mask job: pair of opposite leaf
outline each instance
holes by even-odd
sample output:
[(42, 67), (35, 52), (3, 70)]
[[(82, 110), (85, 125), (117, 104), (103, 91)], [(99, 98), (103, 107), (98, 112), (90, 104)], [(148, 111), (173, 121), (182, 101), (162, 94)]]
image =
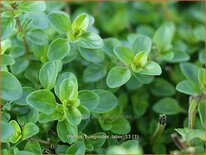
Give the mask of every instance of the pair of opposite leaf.
[[(44, 65), (40, 71), (40, 80), (42, 84), (45, 89), (39, 90), (33, 92), (29, 95), (27, 97), (27, 103), (40, 112), (40, 122), (46, 122), (50, 121), (57, 120), (61, 121), (65, 119), (71, 124), (75, 126), (79, 124), (81, 122), (82, 118), (82, 113), (88, 115), (89, 112), (87, 108), (81, 105), (80, 106), (80, 101), (78, 98), (78, 85), (77, 80), (74, 74), (72, 73), (67, 72), (60, 75), (56, 82), (57, 75), (57, 73), (55, 78), (52, 73), (51, 69), (55, 66), (54, 62), (49, 62)], [(56, 101), (54, 94), (49, 91), (54, 87), (55, 94), (57, 95), (60, 100), (62, 104), (57, 104)], [(44, 73), (44, 67), (45, 67), (49, 66), (51, 67), (47, 68)], [(52, 74), (48, 75), (45, 73), (50, 73)], [(44, 82), (49, 82), (45, 84)], [(50, 70), (51, 72), (48, 72)]]
[(114, 53), (117, 57), (123, 64), (122, 66), (116, 66), (111, 69), (108, 75), (107, 80), (107, 85), (111, 88), (116, 88), (121, 86), (124, 84), (131, 78), (132, 74), (141, 74), (153, 76), (154, 75), (160, 75), (162, 72), (161, 67), (156, 62), (148, 60), (148, 52), (142, 51), (140, 51), (136, 53), (127, 47), (123, 46), (119, 46), (114, 48)]
[(47, 16), (51, 24), (54, 28), (59, 34), (67, 36), (67, 38), (66, 39), (60, 38), (58, 38), (52, 42), (50, 46), (49, 45), (48, 56), (49, 60), (53, 61), (57, 61), (63, 59), (70, 51), (70, 44), (75, 44), (80, 49), (78, 50), (89, 49), (99, 49), (103, 47), (103, 42), (100, 36), (94, 32), (90, 32), (89, 33), (88, 28), (92, 26), (93, 22), (93, 18), (86, 14), (82, 14), (76, 17), (72, 23), (71, 22), (69, 15), (63, 12), (57, 11), (51, 13)]

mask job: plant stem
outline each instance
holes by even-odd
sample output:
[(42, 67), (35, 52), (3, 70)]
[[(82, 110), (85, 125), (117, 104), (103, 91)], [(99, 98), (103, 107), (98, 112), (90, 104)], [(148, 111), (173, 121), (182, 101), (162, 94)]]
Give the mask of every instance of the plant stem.
[(30, 138), (30, 140), (38, 141), (40, 143), (46, 145), (51, 145), (51, 143), (47, 141), (38, 139), (36, 138)]
[(188, 115), (188, 128), (193, 129), (195, 125), (196, 111), (197, 113), (198, 106), (204, 96), (204, 94), (201, 95), (197, 97), (191, 96), (189, 100), (189, 104)]
[(163, 10), (163, 13), (166, 19), (169, 20), (171, 19), (169, 12), (169, 9), (167, 5), (167, 2), (163, 2), (162, 1), (161, 6)]
[[(22, 39), (25, 50), (25, 54), (27, 58), (29, 54), (29, 47), (27, 42), (26, 39), (25, 35), (23, 33), (23, 38)], [(19, 32), (24, 33), (23, 30), (22, 26), (20, 22), (19, 17), (15, 17), (15, 18), (17, 25), (17, 26), (19, 30)]]
[(166, 115), (164, 114), (160, 114), (159, 117), (159, 121), (156, 129), (151, 138), (151, 143), (155, 143), (154, 142), (163, 132), (165, 128), (166, 124)]

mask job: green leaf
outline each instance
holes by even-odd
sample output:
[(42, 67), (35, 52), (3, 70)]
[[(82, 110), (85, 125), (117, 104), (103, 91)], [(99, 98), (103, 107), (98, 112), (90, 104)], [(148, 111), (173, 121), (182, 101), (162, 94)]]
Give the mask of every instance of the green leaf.
[(202, 68), (200, 70), (199, 68), (198, 75), (198, 80), (199, 84), (204, 91), (206, 88), (206, 79), (205, 81), (206, 75), (206, 70)]
[(102, 79), (107, 73), (106, 66), (100, 64), (92, 65), (94, 64), (90, 65), (84, 70), (83, 75), (83, 79), (85, 82), (89, 82), (93, 83), (91, 82), (96, 82)]
[(49, 47), (48, 54), (48, 56), (49, 60), (53, 61), (57, 61), (62, 59), (67, 56), (70, 51), (70, 45), (68, 40), (59, 38), (55, 40), (54, 40)]
[(38, 141), (28, 141), (25, 146), (24, 150), (32, 152), (36, 154), (42, 154), (41, 147)]
[(192, 129), (186, 128), (183, 129), (179, 128), (180, 129), (175, 129), (182, 137), (184, 141), (189, 142), (194, 139), (197, 138), (199, 138), (204, 141), (206, 140), (205, 133), (205, 131), (201, 129), (194, 129), (196, 130)]
[(203, 98), (198, 107), (198, 109), (200, 120), (202, 124), (203, 128), (205, 128), (205, 101)]
[(199, 83), (198, 80), (198, 67), (190, 63), (181, 63), (180, 66), (181, 70), (187, 79), (194, 83), (194, 84), (198, 84)]
[(71, 144), (77, 141), (76, 135), (77, 136), (78, 136), (78, 132), (77, 127), (73, 126), (72, 125), (67, 122), (69, 121), (64, 120), (66, 121), (58, 121), (57, 126), (57, 132), (58, 136), (61, 140), (62, 142)]
[(81, 35), (81, 39), (78, 41), (78, 45), (83, 48), (94, 49), (98, 49), (103, 47), (103, 41), (99, 35), (95, 33), (91, 32), (86, 32), (88, 33), (83, 33), (85, 34)]
[(1, 141), (4, 142), (8, 142), (10, 137), (12, 136), (15, 131), (12, 125), (7, 122), (6, 123), (3, 119), (1, 122)]
[(106, 80), (107, 85), (111, 88), (116, 88), (121, 86), (125, 84), (131, 77), (131, 73), (129, 69), (123, 67), (117, 66), (113, 67), (109, 72)]
[[(64, 84), (62, 84), (65, 79), (70, 79), (68, 80), (67, 80), (63, 83), (67, 84), (70, 80), (70, 83), (74, 83), (72, 85), (74, 86), (73, 90), (74, 92), (70, 94), (68, 92), (67, 95), (68, 96), (67, 99), (70, 95), (70, 98), (74, 98), (76, 96), (77, 98), (77, 93), (78, 85), (76, 77), (73, 73), (69, 72), (64, 72), (66, 73), (62, 73), (58, 78), (56, 82), (54, 90), (55, 90), (55, 94), (60, 98), (60, 93), (61, 95), (60, 91), (60, 85), (63, 89), (63, 87)], [(65, 85), (64, 87), (68, 87), (68, 85)], [(61, 91), (65, 91), (63, 90), (61, 90)]]
[(52, 114), (48, 114), (40, 113), (39, 118), (39, 122), (41, 123), (45, 123), (57, 120), (61, 121), (65, 119), (64, 112), (63, 108), (64, 109), (63, 105), (59, 104), (60, 105), (57, 105), (55, 110)]
[(119, 47), (115, 47), (113, 51), (114, 51), (115, 54), (118, 58), (120, 60), (124, 63), (129, 65), (132, 64), (133, 60), (134, 54), (128, 47), (124, 46), (117, 46)]
[(4, 12), (2, 13), (1, 14), (1, 27), (2, 31), (0, 32), (2, 32), (1, 37), (2, 37), (1, 39), (3, 40), (7, 38), (13, 34), (15, 29), (16, 23), (15, 18), (8, 17), (8, 15), (6, 15), (10, 12)]
[(98, 63), (103, 61), (104, 59), (104, 54), (102, 50), (103, 49), (88, 49), (79, 47), (79, 51), (82, 57), (88, 61), (91, 62)]
[(106, 134), (103, 132), (97, 132), (97, 133), (90, 135), (95, 138), (90, 138), (86, 140), (86, 145), (92, 145), (94, 149), (102, 148), (100, 147), (105, 143), (106, 139)]
[(39, 72), (39, 79), (41, 84), (45, 89), (50, 90), (54, 87), (56, 80), (58, 72), (58, 66), (56, 62), (52, 62), (50, 61), (46, 63), (42, 66), (42, 67)]
[(116, 96), (114, 96), (111, 92), (104, 90), (94, 90), (94, 91), (99, 97), (100, 101), (98, 106), (93, 110), (91, 111), (94, 112), (99, 113), (103, 113), (111, 110), (118, 104), (118, 100), (117, 100)]
[(155, 33), (153, 39), (154, 44), (157, 46), (158, 50), (163, 52), (169, 49), (171, 45), (171, 41), (172, 42), (175, 31), (175, 25), (173, 23), (169, 22), (166, 23), (165, 22), (162, 26), (161, 25)]
[(67, 149), (66, 154), (85, 154), (86, 150), (86, 148), (84, 142), (79, 141), (73, 144)]
[(18, 100), (17, 100), (14, 102), (18, 105), (28, 105), (28, 103), (26, 101), (26, 97), (31, 93), (35, 90), (34, 89), (30, 87), (23, 87), (23, 93), (22, 97)]
[(22, 140), (25, 140), (35, 135), (39, 132), (39, 127), (33, 123), (29, 123), (31, 122), (27, 123), (24, 127), (22, 131)]
[(116, 120), (112, 123), (112, 127), (111, 130), (113, 133), (120, 134), (128, 134), (130, 132), (131, 128), (129, 121), (123, 118), (120, 118)]
[[(11, 48), (11, 43), (10, 39), (4, 39), (6, 40), (2, 40), (1, 43), (1, 54), (4, 54), (7, 50), (7, 49)], [(4, 60), (2, 57), (2, 62)], [(10, 52), (11, 56), (12, 56), (12, 55)], [(3, 65), (3, 62), (2, 63)]]
[(156, 78), (152, 84), (151, 91), (154, 95), (159, 96), (163, 96), (161, 97), (167, 96), (171, 96), (175, 94), (175, 88), (171, 83), (167, 81), (162, 78)]
[(162, 74), (162, 70), (160, 66), (160, 65), (155, 62), (151, 61), (148, 61), (148, 62), (144, 67), (140, 73), (139, 71), (140, 74), (149, 75), (158, 75)]
[(67, 120), (71, 125), (75, 126), (79, 125), (82, 119), (82, 116), (80, 111), (75, 107), (64, 107), (64, 110), (65, 116)]
[(167, 97), (169, 98), (164, 98), (159, 100), (159, 101), (154, 104), (153, 109), (154, 111), (158, 113), (162, 113), (168, 115), (173, 115), (184, 112), (186, 111), (180, 107), (180, 106), (175, 99), (171, 98)]
[(29, 31), (26, 33), (26, 35), (27, 39), (33, 43), (37, 45), (44, 45), (48, 44), (48, 36), (43, 30), (39, 29), (33, 29)]
[(193, 95), (198, 93), (198, 92), (193, 86), (189, 80), (185, 80), (180, 82), (179, 82), (176, 87), (177, 91), (181, 92), (188, 95)]
[(138, 73), (142, 71), (143, 67), (147, 64), (148, 59), (148, 55), (145, 51), (141, 51), (139, 52), (134, 56), (133, 61), (131, 65), (132, 70), (136, 73)]
[(41, 1), (37, 2), (20, 2), (18, 5), (18, 10), (23, 12), (30, 13), (34, 13), (42, 11), (45, 11), (46, 9), (46, 5), (44, 1)]
[(80, 104), (86, 107), (91, 111), (95, 109), (98, 105), (100, 100), (98, 95), (92, 91), (86, 90), (81, 91), (79, 93), (79, 97), (78, 97), (80, 100)]
[(1, 97), (3, 100), (12, 101), (17, 100), (21, 98), (23, 94), (23, 90), (21, 85), (17, 78), (15, 76), (8, 72), (4, 71), (2, 71), (1, 74), (2, 87), (1, 88)]
[(70, 31), (71, 27), (71, 23), (69, 15), (63, 12), (57, 11), (53, 11), (55, 12), (50, 13), (48, 16), (49, 21), (58, 33), (62, 34), (66, 34)]
[(10, 142), (12, 143), (16, 143), (21, 139), (22, 135), (21, 129), (19, 125), (15, 120), (11, 120), (10, 123), (11, 126), (12, 124), (14, 131), (14, 132), (12, 136), (10, 138)]
[(12, 65), (16, 62), (15, 61), (10, 55), (4, 54), (2, 55), (1, 56), (1, 61), (2, 59), (1, 66), (4, 67), (8, 65)]
[(29, 65), (29, 60), (24, 57), (20, 57), (20, 58), (15, 59), (15, 64), (13, 64), (10, 68), (12, 73), (16, 75), (18, 75), (25, 71)]
[(26, 99), (27, 103), (35, 109), (45, 114), (50, 114), (54, 112), (57, 105), (55, 100), (55, 96), (50, 91), (46, 90), (38, 90), (33, 92), (29, 95), (28, 95)]
[(73, 34), (76, 36), (80, 36), (81, 35), (85, 32), (87, 31), (87, 29), (89, 26), (90, 19), (88, 15), (86, 14), (82, 14), (78, 16), (77, 16), (73, 22), (72, 25)]
[(61, 83), (59, 88), (59, 92), (60, 96), (59, 97), (63, 104), (67, 105), (71, 103), (68, 103), (74, 99), (77, 99), (78, 95), (78, 85), (76, 85), (76, 80), (74, 81), (75, 80), (71, 78), (68, 78), (64, 79)]
[(152, 45), (151, 39), (148, 37), (144, 35), (137, 35), (137, 36), (132, 46), (132, 48), (134, 52), (134, 54), (136, 54), (141, 51), (145, 51), (148, 55), (150, 53)]
[(116, 54), (115, 56), (114, 51), (113, 49), (121, 45), (120, 41), (118, 39), (114, 38), (107, 38), (105, 39), (104, 40), (104, 45), (103, 50), (108, 56), (112, 58), (116, 58)]
[[(133, 110), (136, 115), (140, 116), (144, 115), (147, 110), (149, 106), (149, 99), (148, 101), (149, 96), (146, 92), (145, 90), (138, 90), (136, 93), (131, 96), (132, 106)], [(140, 94), (142, 95), (139, 95)]]
[(81, 105), (77, 107), (81, 114), (81, 116), (82, 120), (86, 120), (86, 119), (90, 118), (90, 112), (88, 108), (85, 106)]

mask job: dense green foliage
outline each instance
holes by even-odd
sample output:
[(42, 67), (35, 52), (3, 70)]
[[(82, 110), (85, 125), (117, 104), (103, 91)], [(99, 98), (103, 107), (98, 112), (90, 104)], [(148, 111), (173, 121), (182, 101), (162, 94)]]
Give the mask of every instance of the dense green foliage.
[(72, 2), (23, 2), (3, 1), (1, 13), (1, 78), (2, 82), (1, 93), (1, 112), (2, 116), (1, 127), (2, 154), (81, 154), (89, 153), (102, 154), (108, 153), (113, 154), (119, 153), (124, 154), (159, 153), (204, 153), (205, 131), (205, 97), (206, 89), (205, 76), (206, 72), (204, 67), (205, 59), (204, 47), (205, 37), (205, 24), (204, 6), (202, 2)]

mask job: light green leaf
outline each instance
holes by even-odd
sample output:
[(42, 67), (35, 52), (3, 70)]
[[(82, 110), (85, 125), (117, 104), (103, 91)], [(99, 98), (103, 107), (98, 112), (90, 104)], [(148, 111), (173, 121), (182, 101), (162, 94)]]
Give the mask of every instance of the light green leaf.
[(34, 89), (30, 87), (23, 87), (23, 94), (21, 98), (18, 100), (14, 102), (18, 105), (28, 105), (28, 103), (26, 101), (26, 97), (31, 93), (35, 90)]
[(175, 25), (173, 23), (169, 22), (166, 23), (165, 22), (162, 26), (161, 25), (155, 33), (153, 39), (154, 44), (157, 46), (158, 50), (163, 52), (164, 51), (168, 50), (171, 46), (171, 43), (173, 39), (173, 37), (175, 33)]
[(71, 23), (69, 15), (63, 12), (59, 11), (55, 11), (51, 13), (48, 16), (48, 18), (50, 22), (57, 32), (61, 34), (66, 34), (70, 31), (71, 27)]
[(82, 117), (81, 113), (77, 108), (73, 107), (66, 107), (65, 105), (64, 110), (65, 116), (67, 120), (71, 125), (75, 126), (79, 125), (82, 119)]
[(45, 123), (57, 120), (61, 121), (65, 119), (64, 112), (63, 108), (64, 110), (64, 108), (62, 104), (58, 104), (60, 105), (57, 105), (55, 110), (52, 114), (48, 114), (40, 113), (39, 118), (39, 122), (41, 123)]
[(50, 90), (54, 87), (56, 80), (58, 72), (58, 64), (56, 62), (52, 62), (50, 61), (46, 63), (42, 66), (42, 67), (39, 72), (39, 79), (41, 84), (45, 89)]
[(60, 85), (59, 90), (59, 95), (60, 93), (59, 97), (63, 104), (71, 104), (68, 102), (74, 99), (77, 99), (78, 95), (78, 85), (76, 85), (75, 81), (71, 78), (67, 78), (63, 80)]
[(2, 85), (1, 90), (1, 97), (3, 100), (12, 101), (17, 100), (21, 98), (23, 94), (23, 90), (21, 85), (17, 78), (15, 76), (8, 72), (4, 71), (2, 71), (1, 74)]
[(45, 11), (46, 9), (46, 5), (44, 1), (34, 2), (24, 1), (26, 2), (20, 2), (18, 6), (18, 10), (23, 12), (30, 13), (36, 13), (41, 11)]
[(57, 105), (55, 99), (55, 97), (52, 92), (51, 92), (47, 90), (38, 90), (33, 92), (29, 95), (28, 95), (26, 99), (27, 103), (35, 109), (45, 114), (52, 114), (54, 112)]
[(193, 86), (189, 80), (185, 80), (180, 82), (179, 82), (176, 87), (177, 91), (181, 92), (188, 95), (193, 95), (198, 93), (198, 92)]
[(137, 36), (132, 46), (132, 48), (135, 54), (136, 54), (141, 51), (145, 51), (148, 55), (150, 53), (152, 45), (152, 42), (150, 38), (144, 35), (137, 35)]
[(184, 141), (190, 142), (192, 140), (196, 138), (200, 138), (201, 140), (206, 141), (205, 132), (204, 130), (200, 129), (196, 129), (182, 128), (184, 129), (178, 128), (180, 129), (175, 129), (182, 137)]
[(175, 99), (171, 98), (167, 97), (169, 98), (164, 98), (159, 100), (159, 101), (154, 104), (153, 109), (154, 111), (158, 113), (162, 113), (168, 115), (173, 115), (184, 112), (186, 111), (180, 107), (180, 106)]
[(104, 44), (103, 51), (110, 57), (115, 59), (116, 57), (114, 53), (114, 50), (113, 49), (121, 45), (120, 41), (118, 39), (114, 38), (108, 38), (104, 39)]
[(10, 137), (14, 134), (15, 131), (12, 125), (8, 123), (3, 120), (1, 122), (1, 141), (4, 142), (8, 142)]
[(49, 60), (53, 61), (57, 61), (62, 59), (69, 53), (70, 49), (70, 45), (68, 40), (59, 38), (55, 40), (54, 40), (49, 47), (48, 54), (48, 56)]
[(98, 106), (93, 110), (91, 111), (94, 112), (99, 113), (103, 113), (111, 110), (118, 104), (118, 100), (117, 100), (116, 96), (114, 96), (111, 92), (104, 90), (94, 90), (94, 91), (99, 97), (100, 101)]
[(89, 65), (84, 71), (83, 74), (83, 78), (85, 82), (89, 82), (93, 83), (91, 82), (96, 82), (102, 79), (107, 73), (106, 66), (105, 66), (101, 64), (96, 64), (94, 65), (93, 64)]
[(112, 127), (111, 130), (113, 133), (120, 134), (128, 134), (130, 132), (131, 128), (129, 121), (123, 118), (120, 118), (116, 120), (112, 123)]
[(22, 131), (22, 140), (28, 139), (29, 138), (35, 135), (39, 132), (39, 127), (33, 123), (29, 123), (31, 122), (27, 123), (24, 127)]
[(96, 137), (98, 138), (89, 138), (88, 141), (87, 139), (85, 144), (88, 145), (92, 145), (94, 149), (102, 148), (100, 147), (105, 143), (106, 139), (106, 134), (103, 132), (98, 132), (96, 133), (91, 135), (91, 136)]
[(3, 40), (7, 38), (13, 34), (15, 29), (16, 23), (15, 18), (8, 17), (7, 14), (9, 12), (5, 12), (1, 13), (1, 27), (2, 31), (0, 32), (2, 32), (1, 37), (2, 37), (1, 39)]
[(66, 154), (85, 154), (86, 150), (86, 148), (84, 142), (79, 141), (73, 144), (67, 149)]
[(202, 124), (203, 128), (205, 128), (205, 99), (203, 98), (198, 107), (198, 109), (200, 120)]
[(70, 124), (68, 124), (70, 123), (66, 120), (62, 121), (58, 121), (57, 126), (57, 132), (58, 136), (61, 140), (61, 141), (65, 143), (66, 142), (70, 144), (71, 144), (77, 141), (78, 132), (77, 127), (73, 126)]
[(160, 65), (155, 62), (151, 61), (148, 61), (148, 62), (144, 67), (140, 73), (140, 74), (149, 75), (158, 75), (162, 74), (162, 70), (160, 66)]
[(181, 63), (180, 66), (181, 70), (187, 79), (194, 83), (194, 84), (198, 84), (199, 83), (198, 80), (198, 67), (193, 64), (189, 63)]
[(92, 32), (86, 32), (88, 33), (83, 33), (85, 34), (81, 35), (81, 39), (78, 41), (78, 45), (83, 48), (94, 49), (98, 49), (103, 47), (103, 41), (101, 37), (97, 34)]
[(104, 59), (104, 54), (102, 50), (103, 49), (88, 49), (79, 47), (79, 51), (82, 57), (88, 61), (91, 62), (98, 63), (103, 61)]
[(118, 58), (120, 60), (124, 63), (130, 65), (133, 61), (134, 54), (128, 47), (124, 46), (117, 46), (119, 47), (115, 47), (113, 51), (114, 51), (115, 54)]
[(139, 52), (134, 56), (133, 61), (131, 65), (132, 70), (136, 73), (138, 73), (142, 71), (144, 66), (147, 64), (148, 60), (148, 55), (145, 51), (141, 51)]
[(18, 123), (14, 120), (11, 120), (10, 123), (10, 125), (12, 125), (14, 129), (14, 133), (13, 134), (10, 138), (10, 142), (12, 143), (16, 143), (20, 140), (22, 136), (22, 132), (20, 127)]
[(99, 102), (99, 100), (100, 100), (98, 95), (92, 91), (86, 90), (82, 90), (84, 91), (80, 91), (79, 94), (80, 104), (88, 108), (90, 111), (94, 109), (98, 106)]
[(128, 69), (123, 67), (117, 66), (113, 67), (109, 72), (106, 80), (107, 85), (111, 88), (116, 88), (121, 86), (125, 84), (131, 77), (131, 71)]
[(90, 19), (88, 15), (86, 14), (82, 14), (78, 16), (77, 16), (73, 22), (72, 25), (73, 34), (76, 36), (80, 36), (81, 35), (85, 32), (87, 31), (87, 29), (89, 26)]
[[(1, 43), (1, 54), (4, 54), (7, 50), (8, 49), (11, 47), (11, 43), (10, 39), (4, 39), (6, 40), (2, 40)], [(3, 61), (3, 57), (2, 60)], [(3, 62), (1, 63), (3, 64)], [(11, 53), (10, 52), (10, 54), (11, 54)]]
[(36, 154), (42, 154), (41, 147), (38, 141), (28, 141), (25, 146), (24, 150), (32, 152)]
[(33, 29), (29, 31), (26, 33), (26, 35), (27, 39), (33, 43), (37, 45), (44, 45), (48, 44), (48, 36), (43, 30), (39, 29)]
[(206, 79), (205, 81), (206, 77), (206, 70), (202, 68), (200, 70), (199, 68), (198, 75), (198, 80), (199, 84), (204, 91), (206, 88)]
[(15, 64), (11, 65), (10, 68), (12, 73), (16, 75), (18, 75), (26, 70), (29, 65), (29, 60), (24, 57), (20, 57), (16, 59), (15, 60)]
[(12, 65), (16, 62), (15, 61), (10, 55), (4, 54), (2, 55), (1, 56), (1, 61), (2, 59), (1, 66), (4, 67), (8, 65)]
[[(72, 72), (64, 72), (66, 73), (62, 73), (58, 78), (56, 82), (54, 90), (55, 90), (55, 94), (60, 98), (60, 93), (61, 95), (60, 91), (60, 87), (62, 84), (62, 82), (66, 79), (71, 79), (69, 80), (71, 84), (72, 83), (75, 83), (72, 85), (76, 87), (74, 87), (75, 89), (73, 90), (78, 89), (78, 85), (76, 77)], [(70, 95), (72, 97), (76, 96), (78, 94), (73, 93), (71, 94), (67, 94), (68, 97)], [(67, 84), (65, 83), (69, 83), (65, 81), (64, 83)]]

